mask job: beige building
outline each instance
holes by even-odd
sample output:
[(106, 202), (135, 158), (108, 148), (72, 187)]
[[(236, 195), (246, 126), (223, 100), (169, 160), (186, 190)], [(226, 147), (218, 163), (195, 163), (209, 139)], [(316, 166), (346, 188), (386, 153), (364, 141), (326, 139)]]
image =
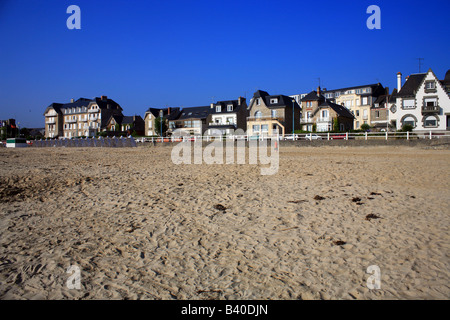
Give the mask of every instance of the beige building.
[(105, 96), (99, 98), (89, 99), (81, 98), (75, 101), (72, 99), (70, 103), (65, 104), (57, 103), (53, 103), (44, 111), (45, 123), (45, 137), (50, 138), (68, 138), (86, 136), (95, 136), (98, 132), (106, 130), (106, 126), (109, 119), (112, 115), (122, 115), (122, 109), (119, 104)]
[[(171, 120), (177, 119), (180, 114), (180, 107), (172, 108), (171, 107), (162, 109), (156, 108), (149, 108), (146, 112), (144, 118), (145, 125), (145, 129), (144, 136), (159, 136), (162, 134), (156, 130), (156, 119), (160, 117), (160, 113), (162, 110), (163, 116), (168, 126)], [(171, 131), (169, 127), (168, 129), (169, 133)], [(164, 136), (164, 131), (163, 134)]]
[(323, 94), (325, 98), (337, 104), (345, 107), (352, 112), (355, 118), (353, 128), (359, 130), (362, 124), (371, 124), (371, 109), (379, 96), (385, 94), (385, 90), (381, 84), (374, 84), (351, 87), (333, 90), (329, 90), (323, 89)]
[(292, 131), (300, 129), (300, 118), (301, 108), (293, 98), (283, 95), (270, 95), (264, 91), (259, 90), (255, 92), (249, 104), (248, 111), (249, 116), (247, 119), (247, 134), (250, 136), (274, 136), (278, 134), (282, 136), (286, 134), (292, 134)]

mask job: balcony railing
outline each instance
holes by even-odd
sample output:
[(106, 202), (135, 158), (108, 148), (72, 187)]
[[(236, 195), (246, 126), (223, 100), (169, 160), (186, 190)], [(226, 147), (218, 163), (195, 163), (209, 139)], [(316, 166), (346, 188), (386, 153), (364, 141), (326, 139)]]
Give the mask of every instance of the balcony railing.
[(318, 120), (315, 122), (320, 123), (326, 123), (331, 122), (331, 118), (327, 117), (323, 118), (316, 119)]
[(68, 123), (76, 123), (77, 121), (77, 119), (69, 119), (64, 122)]
[(313, 123), (313, 118), (302, 118), (300, 121), (300, 123), (306, 124), (307, 123)]
[(214, 126), (229, 125), (234, 125), (235, 127), (236, 123), (232, 122), (219, 123), (213, 122), (209, 122), (209, 126)]
[(247, 117), (247, 121), (276, 121), (283, 122), (285, 120), (284, 118), (276, 117)]
[(423, 106), (422, 109), (422, 113), (437, 113), (441, 110), (440, 109), (439, 105), (434, 105), (436, 106)]
[(54, 119), (50, 119), (46, 120), (46, 124), (56, 124), (56, 119), (52, 118)]
[(96, 113), (100, 111), (100, 109), (90, 109), (89, 108), (88, 113)]

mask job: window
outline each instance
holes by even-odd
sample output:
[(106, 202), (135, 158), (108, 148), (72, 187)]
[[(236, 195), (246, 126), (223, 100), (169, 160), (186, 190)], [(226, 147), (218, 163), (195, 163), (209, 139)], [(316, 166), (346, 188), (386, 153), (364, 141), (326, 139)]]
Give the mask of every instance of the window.
[(260, 98), (257, 98), (256, 100), (256, 104), (259, 105), (260, 105)]
[(221, 106), (219, 105), (217, 106), (216, 107), (216, 112), (221, 112)]
[(403, 102), (403, 109), (411, 109), (415, 108), (415, 100), (413, 99), (404, 99)]
[(254, 133), (255, 132), (259, 132), (260, 128), (260, 126), (258, 125), (253, 125), (252, 129)]
[(227, 110), (228, 112), (233, 111), (233, 105), (229, 104), (231, 105), (227, 105)]
[(234, 118), (232, 117), (228, 117), (227, 119), (227, 123), (232, 124), (234, 123)]
[(148, 125), (149, 129), (153, 129), (152, 128), (153, 121), (151, 120), (149, 120)]
[(272, 98), (270, 101), (271, 104), (277, 104), (278, 102), (278, 98)]
[(428, 90), (432, 90), (436, 89), (436, 85), (434, 81), (427, 81), (425, 84), (425, 89)]
[(322, 118), (328, 118), (329, 112), (328, 114), (328, 110), (322, 110), (321, 114)]
[(268, 125), (261, 125), (261, 132), (268, 132)]
[(412, 116), (408, 116), (404, 117), (404, 118), (402, 122), (404, 126), (405, 125), (408, 124), (413, 126), (414, 128), (416, 125), (416, 119)]
[(262, 112), (258, 110), (259, 111), (256, 111), (254, 115), (255, 117), (255, 118), (259, 119), (262, 118)]
[(380, 117), (380, 111), (376, 110), (378, 111), (375, 111), (375, 117), (378, 118)]
[(277, 116), (277, 110), (271, 110), (271, 116), (272, 118), (276, 118)]
[(360, 126), (359, 121), (356, 121), (356, 128), (358, 129)]
[(358, 116), (359, 118), (360, 112), (359, 114), (359, 110), (356, 110), (356, 116)]
[(367, 97), (363, 97), (362, 100), (362, 105), (367, 105), (368, 103), (368, 98)]
[(356, 106), (360, 106), (360, 99), (356, 99)]
[(430, 107), (438, 106), (437, 105), (437, 98), (425, 98), (424, 100), (425, 106)]
[(424, 127), (437, 127), (438, 125), (438, 123), (436, 117), (432, 116), (430, 116), (426, 118), (424, 122)]

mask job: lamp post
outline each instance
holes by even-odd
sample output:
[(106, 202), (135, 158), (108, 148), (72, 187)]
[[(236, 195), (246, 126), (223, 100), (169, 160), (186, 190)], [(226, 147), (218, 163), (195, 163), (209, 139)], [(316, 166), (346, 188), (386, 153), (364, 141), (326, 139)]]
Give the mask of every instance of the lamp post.
[(295, 99), (293, 97), (292, 102), (292, 121), (293, 129), (292, 127), (293, 140), (295, 140), (295, 119), (294, 121), (295, 117), (294, 112), (295, 103)]
[(161, 139), (161, 143), (163, 143), (163, 137), (162, 122), (163, 114), (163, 110), (160, 110), (159, 114), (160, 116), (160, 123)]

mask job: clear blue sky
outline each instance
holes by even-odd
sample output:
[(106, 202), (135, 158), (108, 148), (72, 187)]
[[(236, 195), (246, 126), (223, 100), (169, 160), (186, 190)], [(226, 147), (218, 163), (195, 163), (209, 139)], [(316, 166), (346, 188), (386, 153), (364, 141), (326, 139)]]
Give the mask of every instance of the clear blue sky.
[[(317, 88), (319, 76), (322, 86), (329, 89), (380, 82), (391, 89), (396, 86), (396, 72), (401, 71), (404, 76), (418, 72), (418, 57), (424, 58), (422, 70), (432, 68), (440, 79), (450, 67), (450, 29), (449, 24), (450, 0), (410, 1), (402, 0), (374, 1), (338, 1), (228, 0), (152, 1), (48, 0), (42, 1), (0, 0), (0, 119), (15, 117), (22, 127), (44, 127), (43, 111), (51, 102), (67, 102), (72, 98), (106, 95), (122, 105), (125, 115), (138, 114), (142, 116), (149, 107), (208, 105), (213, 100), (235, 99), (240, 95), (250, 98), (257, 88), (273, 94), (287, 94), (306, 93)], [(381, 30), (370, 30), (366, 28), (367, 7), (373, 4), (381, 7)], [(81, 8), (81, 30), (67, 30), (67, 7), (74, 4)]]

